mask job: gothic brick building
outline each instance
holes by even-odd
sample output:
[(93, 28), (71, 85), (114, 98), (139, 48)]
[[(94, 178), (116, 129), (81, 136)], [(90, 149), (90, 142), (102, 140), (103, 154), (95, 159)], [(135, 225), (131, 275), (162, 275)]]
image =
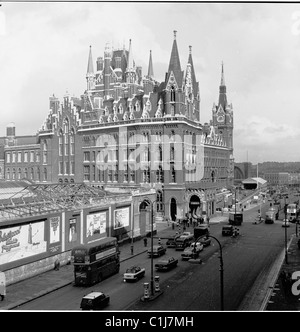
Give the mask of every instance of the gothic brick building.
[[(163, 83), (155, 80), (152, 54), (150, 50), (147, 74), (143, 75), (142, 68), (134, 62), (131, 39), (128, 50), (111, 49), (107, 43), (104, 52), (104, 57), (98, 57), (95, 70), (90, 46), (86, 76), (87, 88), (80, 98), (73, 98), (66, 94), (62, 103), (54, 96), (50, 97), (50, 111), (44, 123), (30, 146), (19, 145), (17, 137), (10, 135), (9, 144), (4, 142), (4, 176), (6, 180), (29, 178), (32, 182), (53, 183), (75, 183), (84, 182), (90, 185), (113, 190), (126, 188), (133, 191), (142, 187), (156, 190), (156, 209), (159, 215), (172, 219), (183, 217), (189, 211), (197, 215), (210, 215), (215, 212), (217, 196), (221, 189), (233, 185), (233, 107), (228, 102), (224, 74), (224, 69), (222, 64), (218, 103), (213, 105), (211, 123), (200, 124), (200, 102), (199, 83), (196, 78), (191, 45), (188, 51), (185, 70), (182, 70), (176, 38), (175, 30), (168, 68)], [(150, 203), (146, 200), (140, 202), (140, 212)]]

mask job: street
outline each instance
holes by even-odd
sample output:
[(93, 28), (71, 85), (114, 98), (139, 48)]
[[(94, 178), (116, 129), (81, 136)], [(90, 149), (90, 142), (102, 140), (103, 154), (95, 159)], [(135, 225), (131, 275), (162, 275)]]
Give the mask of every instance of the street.
[[(151, 259), (147, 257), (146, 253), (135, 257), (121, 264), (120, 273), (109, 278), (89, 288), (75, 287), (70, 285), (19, 307), (18, 310), (80, 310), (80, 301), (83, 296), (92, 291), (102, 291), (111, 297), (110, 305), (106, 310), (182, 310), (211, 311), (220, 310), (220, 295), (219, 248), (217, 243), (212, 239), (212, 244), (201, 252), (202, 264), (193, 264), (181, 260), (181, 251), (176, 251), (172, 248), (167, 249), (167, 256), (173, 256), (179, 259), (178, 267), (170, 271), (158, 273), (154, 270), (154, 274), (160, 276), (160, 287), (164, 293), (155, 300), (147, 303), (138, 300), (143, 296), (143, 282), (150, 282), (151, 274)], [(224, 265), (224, 310), (237, 310), (257, 278), (267, 279), (270, 268), (284, 247), (284, 229), (281, 225), (281, 221), (277, 221), (273, 224), (269, 225), (262, 223), (254, 225), (253, 221), (257, 214), (257, 208), (244, 212), (244, 225), (239, 226), (240, 234), (237, 238), (222, 237), (221, 232), (223, 223), (211, 225), (210, 233), (221, 241)], [(124, 283), (122, 276), (127, 267), (136, 264), (146, 268), (146, 276), (135, 283)], [(295, 231), (293, 224), (288, 230), (289, 237)], [(262, 212), (268, 208), (269, 203), (267, 201), (262, 207)], [(159, 259), (155, 258), (154, 263)]]

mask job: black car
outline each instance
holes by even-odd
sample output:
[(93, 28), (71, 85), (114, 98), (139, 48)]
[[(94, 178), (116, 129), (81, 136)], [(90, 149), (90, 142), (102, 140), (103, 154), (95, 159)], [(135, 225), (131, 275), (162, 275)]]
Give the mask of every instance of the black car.
[(167, 240), (166, 242), (166, 246), (169, 248), (175, 248), (176, 246), (176, 240), (179, 236), (179, 234), (175, 234), (177, 235), (174, 235)]
[(81, 301), (80, 308), (83, 310), (98, 310), (102, 309), (108, 305), (110, 301), (110, 297), (101, 292), (94, 291), (96, 292), (92, 292), (84, 296)]
[(167, 258), (159, 260), (155, 265), (156, 270), (159, 271), (165, 271), (170, 269), (176, 267), (178, 263), (178, 259), (176, 259), (173, 257), (167, 257)]
[(151, 256), (156, 257), (154, 256), (158, 257), (165, 254), (166, 252), (166, 248), (161, 245), (154, 245), (152, 249), (151, 246), (147, 251), (148, 256), (151, 257)]
[(222, 235), (225, 236), (227, 235), (232, 236), (234, 231), (234, 227), (231, 225), (226, 225), (222, 227)]

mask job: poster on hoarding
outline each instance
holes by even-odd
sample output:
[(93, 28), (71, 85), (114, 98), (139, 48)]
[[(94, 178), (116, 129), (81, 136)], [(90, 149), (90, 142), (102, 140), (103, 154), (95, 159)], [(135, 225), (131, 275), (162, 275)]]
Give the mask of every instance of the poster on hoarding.
[(95, 213), (87, 215), (87, 231), (86, 238), (91, 237), (97, 234), (102, 234), (106, 232), (106, 212), (103, 212), (99, 213)]
[(77, 231), (76, 218), (73, 218), (69, 220), (69, 237), (68, 239), (69, 243), (74, 242), (78, 241), (77, 240)]
[(2, 228), (0, 231), (0, 265), (8, 263), (42, 253), (46, 252), (47, 248), (47, 241), (45, 241), (44, 230), (44, 221), (33, 223), (12, 227)]
[(114, 229), (116, 229), (124, 227), (129, 226), (129, 207), (125, 207), (127, 208), (117, 209), (114, 212)]
[(50, 244), (61, 241), (60, 240), (60, 217), (59, 216), (53, 217), (52, 217), (49, 219), (50, 223)]

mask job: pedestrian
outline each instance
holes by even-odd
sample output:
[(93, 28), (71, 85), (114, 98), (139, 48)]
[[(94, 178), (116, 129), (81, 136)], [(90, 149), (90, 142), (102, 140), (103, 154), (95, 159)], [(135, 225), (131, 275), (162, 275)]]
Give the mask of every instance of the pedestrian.
[(144, 240), (144, 247), (147, 247), (147, 238), (145, 236), (143, 242)]
[(55, 261), (54, 266), (54, 270), (58, 271), (60, 267), (60, 263), (58, 259), (58, 257)]

